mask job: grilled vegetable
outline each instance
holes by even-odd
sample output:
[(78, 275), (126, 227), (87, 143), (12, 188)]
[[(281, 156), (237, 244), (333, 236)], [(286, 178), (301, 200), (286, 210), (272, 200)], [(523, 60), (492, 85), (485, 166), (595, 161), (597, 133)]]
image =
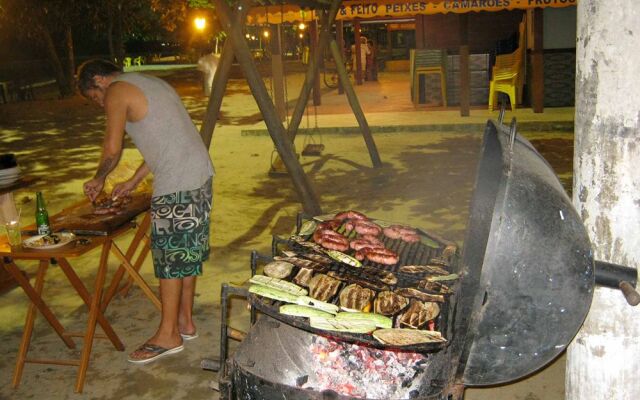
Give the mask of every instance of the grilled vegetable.
[(279, 313), (287, 315), (305, 317), (317, 317), (332, 318), (333, 314), (311, 307), (295, 304), (287, 304), (280, 306)]
[(431, 276), (426, 278), (428, 282), (429, 281), (433, 282), (442, 281), (447, 281), (459, 279), (457, 274), (448, 274), (450, 275), (438, 276)]
[(304, 268), (300, 268), (298, 272), (294, 278), (293, 279), (294, 282), (299, 285), (304, 287), (308, 287), (309, 286), (309, 282), (311, 279), (314, 273), (312, 269)]
[(295, 303), (299, 305), (311, 307), (328, 313), (335, 314), (339, 312), (339, 307), (333, 304), (322, 301), (306, 296), (301, 296), (297, 298)]
[(337, 292), (340, 285), (340, 281), (334, 278), (328, 276), (324, 274), (317, 274), (313, 276), (309, 282), (309, 296), (322, 301), (327, 301), (333, 297)]
[(339, 296), (341, 307), (360, 311), (364, 310), (371, 302), (376, 293), (372, 289), (364, 288), (356, 284), (351, 284), (342, 289)]
[(275, 300), (291, 303), (296, 303), (299, 296), (288, 293), (281, 290), (276, 289), (258, 284), (254, 284), (249, 287), (249, 292), (257, 295)]
[(332, 250), (327, 250), (326, 253), (328, 255), (332, 258), (337, 261), (348, 265), (354, 267), (358, 268), (362, 266), (361, 262), (358, 260), (348, 255), (338, 251)]
[(440, 343), (448, 341), (444, 338), (443, 338), (440, 332), (410, 329), (404, 329), (393, 328), (389, 329), (379, 329), (373, 332), (373, 337), (382, 343), (385, 344), (400, 346), (404, 346), (427, 343)]
[(413, 299), (412, 299), (407, 310), (398, 317), (396, 323), (396, 327), (407, 327), (417, 329), (424, 325), (430, 320), (432, 320), (437, 317), (440, 312), (440, 308), (436, 302), (423, 302)]
[(281, 279), (273, 278), (262, 275), (254, 275), (249, 281), (249, 282), (273, 288), (295, 295), (307, 295), (308, 291), (305, 289), (295, 284)]
[(396, 294), (390, 291), (383, 291), (385, 292), (380, 292), (374, 302), (374, 308), (375, 312), (381, 314), (385, 315), (390, 316), (395, 314), (407, 306), (409, 302), (407, 298)]
[(425, 293), (417, 289), (413, 288), (399, 288), (393, 292), (397, 294), (406, 297), (411, 298), (415, 298), (422, 301), (433, 302), (440, 302), (440, 303), (444, 302), (444, 295), (438, 295)]
[(332, 331), (355, 333), (370, 333), (376, 329), (375, 323), (368, 321), (362, 321), (340, 320), (333, 318), (311, 317), (310, 320), (310, 326), (314, 328)]
[(264, 266), (264, 274), (270, 277), (279, 279), (283, 279), (287, 277), (291, 274), (294, 265), (290, 263), (282, 261), (275, 261), (269, 263)]
[(301, 236), (307, 236), (312, 234), (315, 230), (317, 226), (317, 222), (313, 220), (306, 220), (301, 226), (300, 230), (298, 234)]
[(376, 327), (381, 328), (392, 328), (392, 322), (391, 318), (378, 314), (373, 313), (357, 312), (341, 312), (336, 315), (336, 319), (343, 321), (368, 321), (375, 324)]

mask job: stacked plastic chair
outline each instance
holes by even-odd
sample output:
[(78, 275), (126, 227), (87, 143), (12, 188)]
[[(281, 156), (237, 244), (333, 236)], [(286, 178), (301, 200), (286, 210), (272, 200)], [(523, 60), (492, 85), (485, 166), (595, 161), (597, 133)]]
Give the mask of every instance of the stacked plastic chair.
[(446, 82), (446, 50), (412, 49), (410, 56), (412, 92), (412, 96), (414, 104), (419, 103), (419, 98), (420, 76), (425, 76), (425, 86), (426, 84), (426, 76), (430, 74), (439, 74), (440, 78), (441, 97), (443, 106), (447, 107)]
[(498, 93), (505, 93), (509, 98), (512, 110), (516, 109), (516, 105), (522, 102), (522, 95), (524, 83), (524, 64), (523, 60), (526, 52), (525, 35), (525, 19), (519, 24), (518, 41), (518, 47), (513, 53), (496, 56), (496, 60), (492, 70), (492, 79), (490, 83), (489, 98), (489, 111), (493, 110), (497, 105), (497, 101)]

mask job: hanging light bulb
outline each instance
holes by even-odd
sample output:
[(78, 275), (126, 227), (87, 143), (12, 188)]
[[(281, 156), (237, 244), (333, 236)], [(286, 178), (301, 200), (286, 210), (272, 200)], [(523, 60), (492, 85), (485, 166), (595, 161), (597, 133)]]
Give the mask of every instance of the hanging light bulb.
[(263, 31), (263, 35), (265, 38), (269, 38), (270, 34), (269, 30), (265, 30)]
[(303, 22), (301, 22), (298, 26), (299, 30), (304, 30), (306, 27), (305, 23)]

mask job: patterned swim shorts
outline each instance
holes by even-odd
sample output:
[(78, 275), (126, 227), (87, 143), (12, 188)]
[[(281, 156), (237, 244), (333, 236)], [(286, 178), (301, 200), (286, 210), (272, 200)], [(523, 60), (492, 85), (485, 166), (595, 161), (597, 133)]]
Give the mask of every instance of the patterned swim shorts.
[(202, 275), (202, 262), (207, 260), (209, 256), (209, 238), (210, 216), (212, 201), (212, 181), (210, 177), (205, 184), (199, 189), (178, 192), (151, 198), (151, 216), (152, 220), (151, 233), (151, 247), (155, 276), (161, 279), (174, 279)]

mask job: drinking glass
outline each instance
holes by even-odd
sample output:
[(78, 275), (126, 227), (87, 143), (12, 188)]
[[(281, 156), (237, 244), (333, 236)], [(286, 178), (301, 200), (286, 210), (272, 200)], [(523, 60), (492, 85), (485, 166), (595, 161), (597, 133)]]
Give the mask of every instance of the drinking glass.
[(19, 221), (10, 221), (5, 223), (5, 227), (10, 245), (13, 246), (19, 246), (21, 243), (21, 237), (20, 226)]

